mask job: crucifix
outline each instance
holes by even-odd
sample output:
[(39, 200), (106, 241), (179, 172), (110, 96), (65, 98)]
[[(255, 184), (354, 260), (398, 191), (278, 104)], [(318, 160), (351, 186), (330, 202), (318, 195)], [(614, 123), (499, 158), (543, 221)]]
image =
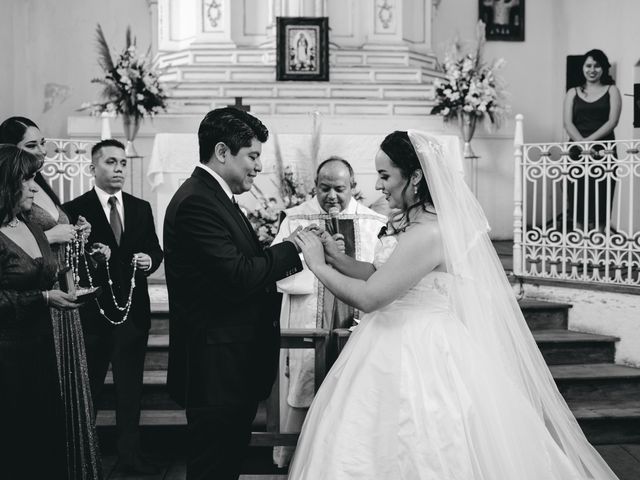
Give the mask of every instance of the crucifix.
[(227, 107), (235, 108), (239, 110), (249, 112), (251, 107), (249, 105), (245, 105), (241, 102), (243, 101), (242, 97), (235, 97), (235, 104), (231, 105), (227, 105)]

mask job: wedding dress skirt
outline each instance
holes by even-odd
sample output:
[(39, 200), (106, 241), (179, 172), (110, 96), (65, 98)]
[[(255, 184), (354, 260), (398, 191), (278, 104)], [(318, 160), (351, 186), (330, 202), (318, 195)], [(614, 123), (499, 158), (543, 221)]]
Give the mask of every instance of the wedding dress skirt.
[[(479, 350), (463, 324), (453, 313), (449, 292), (452, 276), (443, 272), (431, 272), (401, 298), (380, 310), (364, 316), (320, 388), (307, 415), (289, 474), (289, 479), (366, 480), (569, 480), (581, 478), (544, 426), (543, 420), (489, 352)], [(384, 263), (396, 245), (395, 237), (385, 237), (376, 255), (376, 264)]]

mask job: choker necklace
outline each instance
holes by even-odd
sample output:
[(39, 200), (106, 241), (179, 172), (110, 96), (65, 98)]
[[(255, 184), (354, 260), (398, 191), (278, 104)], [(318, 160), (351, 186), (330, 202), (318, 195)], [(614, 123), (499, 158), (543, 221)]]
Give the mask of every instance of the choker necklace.
[(13, 228), (17, 227), (19, 225), (20, 221), (16, 216), (15, 218), (8, 222), (7, 225), (8, 227)]

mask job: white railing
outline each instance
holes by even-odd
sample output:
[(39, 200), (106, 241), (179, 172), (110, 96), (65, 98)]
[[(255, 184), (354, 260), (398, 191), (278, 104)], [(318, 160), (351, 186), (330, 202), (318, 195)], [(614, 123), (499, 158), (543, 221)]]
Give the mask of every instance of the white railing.
[(522, 115), (517, 115), (515, 136), (514, 229), (513, 270), (515, 275), (562, 280), (640, 286), (640, 210), (634, 207), (640, 201), (636, 192), (640, 187), (640, 140), (629, 140), (525, 144), (523, 138)]
[(90, 171), (91, 157), (91, 148), (94, 142), (79, 141), (64, 139), (47, 139), (45, 162), (41, 172), (52, 188), (58, 195), (62, 203), (77, 197), (93, 187), (93, 176)]

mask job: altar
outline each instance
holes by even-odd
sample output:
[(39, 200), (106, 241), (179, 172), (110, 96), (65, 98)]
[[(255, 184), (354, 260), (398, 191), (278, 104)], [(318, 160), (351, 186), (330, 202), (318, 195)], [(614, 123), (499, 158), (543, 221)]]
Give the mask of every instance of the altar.
[[(147, 172), (147, 177), (151, 187), (156, 210), (156, 220), (159, 232), (162, 228), (165, 211), (171, 198), (182, 182), (190, 176), (195, 166), (199, 163), (197, 134), (173, 133), (158, 133), (155, 137)], [(374, 189), (377, 178), (374, 162), (375, 155), (383, 138), (389, 131), (382, 133), (321, 134), (318, 158), (319, 162), (333, 155), (339, 156), (350, 162), (356, 173), (357, 189), (364, 195), (363, 203), (370, 205), (382, 195)], [(276, 142), (278, 143), (284, 166), (290, 166), (298, 176), (313, 180), (315, 176), (315, 164), (312, 158), (313, 134), (278, 133), (271, 129), (269, 139), (263, 146), (261, 158), (263, 168), (262, 172), (256, 179), (256, 186), (266, 196), (277, 196), (276, 155)], [(463, 172), (460, 141), (456, 135), (434, 134), (443, 145), (446, 157), (456, 162), (455, 168)], [(258, 194), (254, 191), (239, 195), (239, 203), (245, 208), (250, 210), (256, 207)]]

